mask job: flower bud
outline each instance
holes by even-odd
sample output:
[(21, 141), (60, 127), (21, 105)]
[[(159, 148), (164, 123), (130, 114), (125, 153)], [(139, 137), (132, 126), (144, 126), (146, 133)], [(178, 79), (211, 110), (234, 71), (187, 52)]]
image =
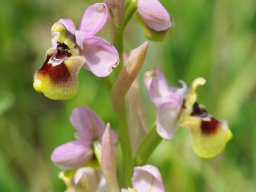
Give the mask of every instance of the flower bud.
[(146, 25), (150, 28), (155, 31), (164, 31), (168, 30), (171, 26), (172, 25), (171, 18), (168, 12), (158, 0), (140, 0), (138, 1), (137, 10), (139, 15), (143, 20), (145, 24)]
[(112, 99), (116, 109), (120, 107), (119, 103), (125, 96), (131, 85), (137, 76), (144, 62), (145, 56), (148, 48), (148, 44), (147, 42), (143, 43), (143, 44), (131, 51), (125, 64), (117, 80), (113, 86), (112, 91)]
[(118, 192), (120, 191), (118, 185), (116, 172), (116, 168), (115, 149), (114, 142), (112, 138), (112, 134), (111, 131), (110, 126), (111, 125), (107, 124), (106, 129), (102, 137), (102, 148), (101, 161), (101, 165), (104, 176), (105, 176), (109, 186), (111, 192)]

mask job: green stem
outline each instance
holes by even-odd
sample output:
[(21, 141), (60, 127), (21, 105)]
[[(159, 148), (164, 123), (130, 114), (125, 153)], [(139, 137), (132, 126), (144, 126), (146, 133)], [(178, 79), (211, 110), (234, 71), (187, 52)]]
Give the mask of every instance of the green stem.
[(126, 5), (125, 13), (124, 26), (126, 26), (133, 15), (136, 11), (137, 7), (138, 0), (129, 0)]
[(119, 125), (120, 131), (119, 135), (122, 152), (123, 164), (124, 178), (125, 184), (124, 182), (125, 187), (130, 187), (131, 185), (131, 180), (133, 169), (133, 165), (132, 156), (130, 139), (129, 132), (128, 128), (127, 115), (125, 111), (120, 112), (122, 113), (118, 113)]
[(145, 164), (150, 156), (156, 148), (160, 143), (162, 140), (162, 139), (158, 134), (156, 131), (156, 127), (154, 126), (150, 131), (138, 149), (136, 153), (134, 161), (135, 161), (135, 165), (141, 165)]
[(116, 77), (118, 77), (119, 74), (123, 66), (123, 35), (124, 31), (123, 27), (118, 27), (114, 29), (114, 36), (113, 34), (114, 38), (113, 43), (117, 50), (119, 55), (119, 63), (116, 69), (115, 70)]
[[(123, 163), (124, 179), (125, 183), (123, 184), (127, 187), (131, 186), (131, 179), (132, 175), (133, 165), (132, 157), (130, 140), (128, 127), (127, 118), (126, 108), (125, 97), (123, 98), (118, 98), (121, 100), (120, 105), (116, 109), (116, 113), (119, 120), (119, 123), (120, 135), (119, 135), (122, 152)], [(122, 69), (123, 65), (123, 27), (114, 27), (113, 31), (114, 33), (114, 39), (113, 43), (117, 50), (119, 55), (120, 61), (118, 67), (114, 70), (117, 78), (119, 74)], [(115, 103), (112, 104), (115, 106)]]
[[(131, 187), (131, 180), (133, 169), (133, 163), (131, 147), (129, 129), (128, 130), (127, 113), (126, 102), (125, 97), (123, 97), (118, 99), (120, 99), (119, 105), (116, 109), (115, 105), (115, 101), (113, 99), (113, 104), (116, 111), (117, 116), (119, 120), (119, 127), (120, 131), (119, 134), (119, 138), (122, 152), (123, 164), (124, 178), (125, 184), (124, 182), (125, 187)], [(121, 25), (116, 26), (114, 22), (112, 23), (113, 43), (113, 44), (116, 48), (118, 52), (120, 61), (119, 60), (119, 64), (115, 70), (115, 75), (117, 79), (123, 67), (123, 54), (124, 50), (123, 45), (123, 39), (125, 27), (129, 21), (136, 10), (137, 2), (137, 0), (128, 0), (126, 5), (125, 6), (125, 17)]]

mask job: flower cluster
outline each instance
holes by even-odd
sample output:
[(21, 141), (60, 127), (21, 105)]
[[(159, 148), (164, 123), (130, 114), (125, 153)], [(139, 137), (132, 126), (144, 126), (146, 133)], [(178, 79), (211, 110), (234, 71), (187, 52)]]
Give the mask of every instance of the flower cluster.
[[(46, 58), (44, 64), (34, 75), (34, 88), (49, 98), (55, 100), (65, 100), (74, 97), (78, 90), (78, 73), (82, 67), (92, 73), (97, 77), (106, 77), (114, 110), (117, 118), (118, 128), (112, 130), (109, 123), (105, 124), (95, 112), (87, 107), (76, 107), (71, 114), (70, 121), (76, 131), (75, 140), (61, 145), (54, 150), (51, 157), (53, 163), (61, 169), (60, 178), (66, 183), (68, 192), (79, 191), (99, 192), (103, 191), (120, 192), (164, 192), (165, 188), (159, 170), (154, 166), (146, 163), (148, 158), (152, 153), (161, 140), (171, 140), (179, 128), (186, 127), (191, 133), (193, 150), (199, 157), (210, 158), (219, 154), (224, 148), (227, 142), (232, 138), (232, 134), (228, 127), (226, 122), (219, 120), (208, 113), (205, 107), (198, 103), (197, 88), (205, 84), (206, 80), (202, 78), (196, 78), (189, 87), (184, 81), (179, 81), (181, 87), (169, 86), (160, 68), (156, 67), (147, 71), (144, 75), (144, 84), (150, 98), (156, 109), (156, 119), (153, 128), (149, 131), (143, 101), (137, 77), (144, 62), (149, 45), (147, 41), (128, 53), (124, 51), (123, 40), (125, 27), (136, 12), (143, 22), (146, 38), (153, 40), (162, 40), (172, 26), (172, 19), (168, 12), (158, 0), (106, 0), (105, 3), (97, 3), (88, 7), (81, 20), (80, 28), (76, 30), (75, 25), (71, 19), (61, 19), (52, 26), (52, 46), (46, 53)], [(109, 17), (111, 21), (111, 30), (113, 38), (113, 45), (99, 37), (95, 36), (104, 26)], [(117, 158), (116, 147), (120, 145), (122, 156), (122, 165), (116, 161), (121, 158)], [(114, 70), (115, 75), (108, 77)]]

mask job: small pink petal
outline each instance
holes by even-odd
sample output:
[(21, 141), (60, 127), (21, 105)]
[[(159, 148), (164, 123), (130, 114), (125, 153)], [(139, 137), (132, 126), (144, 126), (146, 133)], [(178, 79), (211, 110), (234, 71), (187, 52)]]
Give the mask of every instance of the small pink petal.
[(144, 82), (152, 102), (158, 107), (162, 104), (168, 102), (172, 102), (173, 104), (181, 107), (183, 100), (184, 95), (187, 89), (184, 82), (181, 81), (183, 87), (179, 89), (180, 88), (174, 87), (169, 87), (163, 74), (160, 68), (156, 67), (146, 72), (144, 76)]
[(108, 9), (105, 3), (97, 3), (88, 7), (83, 16), (82, 19), (80, 26), (80, 30), (86, 32), (88, 38), (94, 35), (100, 30), (102, 29), (106, 22), (108, 17)]
[(57, 22), (63, 24), (68, 32), (73, 33), (71, 34), (75, 34), (76, 28), (74, 22), (70, 19), (61, 19)]
[(163, 75), (162, 70), (161, 72), (160, 68), (156, 67), (146, 72), (144, 76), (144, 82), (150, 97), (152, 102), (157, 106), (161, 104), (170, 93), (169, 92), (169, 88), (165, 78)]
[(171, 27), (171, 18), (168, 12), (158, 0), (138, 0), (137, 10), (140, 16), (144, 21), (146, 25), (156, 31), (164, 31)]
[(173, 135), (174, 135), (177, 128), (177, 121), (181, 108), (178, 107), (173, 105), (172, 103), (164, 103), (166, 104), (162, 104), (158, 109), (157, 107), (157, 118), (156, 122), (157, 126), (157, 132), (162, 138), (167, 140), (171, 139)]
[(86, 107), (79, 107), (75, 109), (74, 109), (70, 117), (70, 120), (75, 129), (78, 130), (79, 139), (83, 139), (89, 142), (91, 142), (96, 139), (100, 140), (104, 132), (105, 128), (104, 122), (100, 119), (96, 113), (95, 113), (90, 109)]
[(95, 75), (99, 77), (105, 77), (109, 75), (117, 65), (119, 61), (119, 57), (117, 51), (113, 45), (101, 38), (97, 37), (91, 37), (84, 40), (83, 45), (84, 56), (86, 60), (85, 68), (90, 71)]
[(136, 167), (134, 169), (134, 174), (132, 178), (132, 180), (133, 188), (137, 190), (139, 192), (146, 192), (150, 191), (155, 192), (164, 192), (165, 190), (165, 188), (163, 184), (161, 175), (158, 169), (155, 167), (151, 165), (144, 165), (146, 166)]
[(55, 149), (52, 154), (51, 159), (57, 166), (65, 170), (70, 170), (78, 168), (82, 166), (91, 159), (92, 155), (93, 154), (89, 144), (87, 143), (89, 142), (81, 141), (73, 141), (68, 143), (67, 143), (60, 146), (56, 148)]

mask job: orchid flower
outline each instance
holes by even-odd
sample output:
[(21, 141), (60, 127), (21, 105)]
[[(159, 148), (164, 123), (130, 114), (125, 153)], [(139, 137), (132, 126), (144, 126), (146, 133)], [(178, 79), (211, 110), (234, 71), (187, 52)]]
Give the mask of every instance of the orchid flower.
[(213, 157), (220, 153), (224, 148), (227, 142), (232, 138), (232, 134), (225, 122), (220, 121), (208, 114), (205, 108), (198, 104), (196, 91), (197, 87), (205, 83), (205, 79), (201, 78), (198, 78), (194, 80), (189, 90), (187, 89), (186, 84), (181, 80), (182, 88), (172, 87), (168, 86), (165, 78), (159, 68), (154, 68), (146, 73), (144, 78), (145, 84), (152, 102), (154, 103), (157, 109), (157, 118), (156, 125), (158, 134), (164, 139), (168, 140), (171, 139), (177, 128), (181, 126), (191, 129), (193, 149), (198, 156), (206, 158)]
[[(58, 147), (53, 151), (51, 158), (56, 165), (64, 170), (72, 170), (84, 166), (93, 156), (93, 150), (92, 145), (94, 141), (101, 141), (102, 136), (104, 132), (105, 128), (104, 122), (92, 111), (88, 108), (84, 107), (80, 107), (73, 110), (71, 115), (70, 120), (72, 124), (77, 131), (76, 136), (76, 140), (69, 142)], [(117, 140), (115, 133), (113, 131), (111, 133), (114, 141), (116, 144)], [(109, 125), (106, 126), (109, 127)]]
[(64, 100), (73, 97), (77, 92), (78, 87), (77, 74), (82, 66), (93, 73), (96, 77), (103, 77), (108, 76), (117, 65), (119, 61), (119, 57), (117, 51), (110, 43), (94, 35), (102, 29), (106, 22), (108, 17), (108, 9), (105, 3), (97, 3), (88, 7), (82, 18), (79, 30), (76, 30), (75, 25), (71, 19), (61, 19), (53, 25), (51, 30), (53, 35), (52, 44), (53, 48), (48, 49), (46, 59), (43, 65), (36, 73), (34, 77), (34, 83), (33, 85), (36, 90), (43, 93), (48, 98), (56, 100)]
[(163, 184), (161, 175), (158, 169), (155, 167), (151, 165), (145, 165), (143, 166), (138, 166), (134, 168), (134, 173), (132, 179), (132, 188), (124, 189), (122, 189), (122, 192), (164, 192), (165, 190), (165, 188)]

